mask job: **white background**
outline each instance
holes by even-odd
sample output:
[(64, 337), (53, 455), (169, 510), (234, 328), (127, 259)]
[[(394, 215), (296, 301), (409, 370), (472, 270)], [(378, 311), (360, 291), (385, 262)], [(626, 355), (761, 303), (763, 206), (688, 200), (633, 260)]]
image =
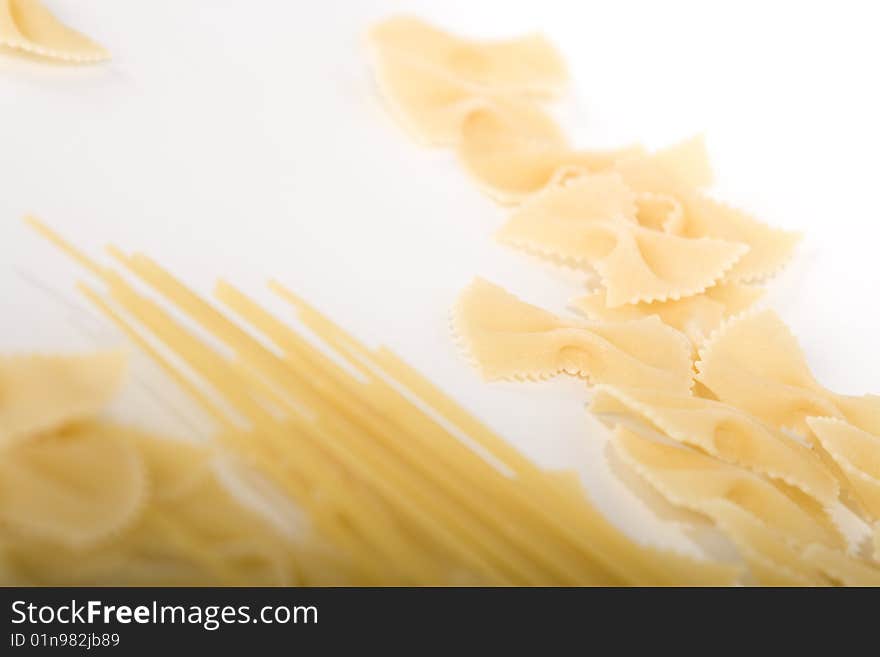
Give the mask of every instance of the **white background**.
[[(717, 172), (717, 194), (778, 226), (800, 230), (807, 235), (792, 265), (771, 284), (767, 300), (795, 329), (821, 382), (843, 393), (880, 392), (878, 288), (880, 108), (877, 79), (880, 48), (872, 2), (535, 2), (337, 0), (318, 2), (136, 0), (45, 0), (58, 16), (105, 44), (115, 56), (110, 65), (88, 68), (57, 67), (5, 57), (0, 60), (0, 350), (58, 349), (119, 342), (118, 335), (88, 315), (72, 288), (78, 270), (21, 225), (20, 216), (32, 211), (94, 254), (107, 242), (153, 255), (205, 293), (218, 275), (228, 277), (263, 299), (262, 281), (274, 275), (368, 342), (390, 346), (544, 464), (580, 468), (595, 499), (623, 526), (654, 541), (678, 541), (612, 479), (603, 458), (603, 430), (582, 409), (588, 395), (581, 381), (562, 379), (543, 384), (484, 384), (460, 355), (449, 333), (448, 312), (459, 290), (478, 273), (557, 313), (583, 288), (581, 274), (554, 268), (494, 244), (492, 236), (506, 214), (470, 185), (449, 151), (420, 149), (388, 118), (373, 86), (362, 43), (364, 29), (381, 17), (405, 10), (467, 35), (498, 38), (540, 28), (560, 46), (573, 73), (573, 91), (560, 110), (579, 145), (604, 147), (639, 141), (655, 148), (704, 131)], [(155, 421), (157, 414), (142, 406), (139, 421)]]

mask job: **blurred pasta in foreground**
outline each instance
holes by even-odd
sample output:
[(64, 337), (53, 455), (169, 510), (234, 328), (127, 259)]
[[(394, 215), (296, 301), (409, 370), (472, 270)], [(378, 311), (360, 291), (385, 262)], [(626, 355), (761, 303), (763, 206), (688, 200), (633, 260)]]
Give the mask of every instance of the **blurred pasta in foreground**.
[[(277, 281), (269, 284), (301, 329), (228, 282), (219, 280), (209, 301), (146, 255), (107, 248), (111, 265), (85, 254), (36, 218), (27, 219), (35, 230), (78, 263), (96, 284), (79, 284), (83, 295), (211, 419), (211, 439), (195, 443), (190, 436), (158, 435), (114, 419), (105, 410), (126, 382), (126, 352), (0, 357), (0, 585), (372, 585), (605, 586), (776, 585), (880, 585), (880, 396), (840, 396), (817, 383), (795, 338), (774, 311), (754, 309), (764, 283), (792, 257), (799, 235), (771, 227), (711, 197), (712, 170), (701, 138), (651, 152), (638, 145), (597, 152), (572, 145), (544, 105), (566, 89), (565, 62), (547, 40), (537, 35), (485, 43), (454, 37), (411, 17), (385, 20), (368, 34), (378, 86), (392, 112), (420, 142), (453, 148), (463, 168), (483, 190), (511, 210), (497, 237), (504, 244), (597, 275), (598, 285), (571, 302), (583, 318), (567, 318), (521, 300), (495, 283), (478, 278), (463, 291), (453, 311), (454, 330), (485, 379), (541, 379), (563, 374), (584, 378), (591, 412), (611, 430), (610, 452), (658, 497), (727, 537), (738, 556), (697, 559), (638, 543), (596, 509), (574, 472), (543, 470), (386, 348), (370, 349)], [(36, 0), (0, 2), (0, 44), (71, 62), (102, 58), (102, 49), (57, 23)]]
[[(735, 579), (734, 565), (704, 562), (638, 545), (601, 517), (569, 475), (542, 471), (386, 349), (369, 350), (277, 282), (271, 287), (294, 307), (298, 317), (334, 354), (313, 345), (230, 284), (220, 281), (214, 294), (230, 315), (200, 298), (151, 259), (110, 250), (123, 269), (162, 297), (162, 304), (141, 293), (123, 274), (87, 258), (42, 224), (31, 219), (34, 226), (103, 281), (106, 292), (82, 288), (95, 305), (153, 357), (216, 422), (216, 440), (208, 448), (152, 435), (100, 421), (100, 406), (120, 377), (110, 356), (56, 360), (72, 374), (54, 396), (82, 410), (19, 440), (8, 452), (27, 483), (28, 520), (5, 516), (3, 570), (8, 581), (48, 584), (280, 584), (466, 585), (727, 584)], [(211, 463), (221, 457), (257, 474), (276, 504), (301, 508), (309, 522), (293, 540), (253, 509), (248, 509), (221, 484)], [(231, 352), (226, 356), (174, 315), (179, 312)], [(82, 462), (88, 466), (68, 473), (61, 465)], [(67, 501), (60, 508), (48, 500), (63, 496)], [(24, 411), (39, 407), (25, 399)]]

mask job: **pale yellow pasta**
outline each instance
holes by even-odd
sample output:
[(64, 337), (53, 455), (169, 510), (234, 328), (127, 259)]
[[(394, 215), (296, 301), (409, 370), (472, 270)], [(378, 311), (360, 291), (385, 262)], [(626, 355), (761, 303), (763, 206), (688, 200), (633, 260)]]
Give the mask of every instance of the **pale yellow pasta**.
[(15, 532), (72, 547), (85, 547), (118, 532), (137, 518), (146, 497), (147, 485), (143, 462), (135, 447), (122, 432), (112, 426), (84, 423), (53, 434), (35, 437), (5, 450), (0, 461), (0, 520)]
[(73, 63), (90, 63), (103, 61), (109, 59), (109, 54), (104, 48), (87, 37), (63, 24), (38, 0), (0, 0), (0, 46), (42, 57)]
[(173, 500), (187, 494), (197, 486), (211, 466), (212, 460), (217, 450), (215, 446), (209, 446), (127, 430), (127, 433), (134, 442), (144, 461), (151, 494), (157, 500)]
[(369, 34), (376, 78), (385, 99), (393, 113), (416, 138), (427, 143), (453, 145), (459, 142), (463, 122), (469, 114), (481, 108), (501, 115), (519, 130), (536, 131), (546, 139), (563, 140), (555, 122), (530, 103), (524, 101), (523, 96), (552, 92), (560, 87), (566, 76), (564, 66), (550, 45), (541, 37), (532, 37), (491, 44), (464, 41), (437, 30), (416, 19), (398, 16), (379, 24)]
[[(636, 226), (636, 196), (623, 182), (619, 175), (612, 173), (598, 173), (579, 178), (554, 186), (531, 198), (511, 213), (511, 221), (507, 224), (515, 226), (519, 222), (544, 223), (549, 224), (553, 221), (566, 221), (576, 224), (583, 223), (587, 224), (606, 221)], [(505, 234), (504, 228), (500, 234)]]
[(29, 356), (0, 357), (0, 449), (27, 437), (54, 429), (93, 416), (110, 400), (121, 384), (125, 368), (125, 356), (120, 352), (112, 351), (83, 356)]
[(402, 57), (394, 53), (376, 52), (374, 56), (373, 67), (377, 82), (390, 112), (410, 134), (416, 140), (432, 145), (457, 144), (464, 118), (475, 109), (486, 104), (487, 100), (465, 84), (426, 67), (418, 61)]
[(685, 184), (698, 188), (711, 186), (714, 181), (714, 176), (703, 136), (698, 135), (659, 150), (650, 156), (654, 163), (666, 170), (678, 180)]
[(247, 585), (336, 584), (350, 581), (345, 561), (331, 555), (307, 532), (307, 540), (294, 543), (255, 511), (244, 506), (218, 478), (210, 462), (217, 449), (152, 436), (121, 425), (88, 421), (53, 434), (35, 437), (5, 451), (0, 464), (0, 543), (5, 561), (0, 572), (1, 585)]
[(580, 473), (576, 470), (572, 469), (548, 470), (548, 476), (552, 477), (560, 486), (568, 489), (577, 495), (583, 495), (583, 490)]
[(344, 561), (334, 558), (332, 568), (314, 540), (294, 547), (254, 511), (243, 508), (219, 482), (210, 467), (215, 449), (156, 437), (127, 427), (93, 420), (119, 386), (125, 360), (118, 351), (78, 357), (19, 357), (4, 359), (3, 411), (9, 431), (0, 457), (0, 585), (240, 584), (343, 583), (347, 576)]
[(842, 537), (822, 508), (808, 504), (758, 475), (690, 449), (645, 438), (628, 429), (618, 426), (613, 437), (612, 444), (624, 461), (629, 465), (671, 503), (712, 517), (715, 501), (725, 500), (742, 508), (769, 526), (773, 526), (790, 538), (803, 544), (820, 543), (839, 548), (843, 543)]
[(675, 234), (691, 238), (708, 237), (746, 244), (750, 249), (736, 264), (727, 275), (727, 280), (748, 282), (765, 278), (773, 274), (785, 264), (800, 238), (798, 234), (772, 228), (754, 219), (741, 211), (714, 200), (699, 191), (680, 177), (681, 171), (656, 158), (640, 155), (617, 158), (613, 169), (620, 174), (627, 185), (635, 192), (656, 194), (676, 199), (681, 206), (683, 219), (677, 223), (678, 229)]
[(374, 70), (377, 82), (391, 112), (414, 139), (429, 145), (454, 145), (459, 142), (463, 124), (469, 115), (478, 110), (489, 111), (504, 116), (505, 120), (516, 126), (527, 126), (527, 130), (539, 132), (547, 139), (563, 139), (558, 127), (552, 119), (538, 108), (513, 96), (478, 89), (459, 78), (454, 78), (415, 59), (402, 56), (396, 52), (377, 51), (374, 56)]
[(728, 321), (701, 349), (696, 378), (720, 400), (757, 416), (773, 427), (793, 429), (804, 435), (810, 433), (805, 418), (812, 416), (841, 418), (870, 433), (880, 435), (880, 396), (849, 397), (833, 393), (824, 388), (814, 379), (798, 343), (782, 320), (771, 310), (746, 314)]
[(706, 504), (705, 508), (720, 529), (730, 538), (746, 561), (756, 582), (763, 586), (811, 586), (824, 585), (829, 582), (818, 569), (804, 560), (798, 547), (792, 545), (788, 538), (738, 505), (722, 498)]
[(633, 416), (675, 441), (695, 447), (727, 463), (735, 464), (797, 488), (824, 506), (831, 506), (837, 501), (838, 491), (837, 481), (810, 449), (776, 430), (772, 430), (736, 408), (719, 402), (662, 390), (600, 385), (589, 409), (600, 416), (610, 415), (612, 420), (621, 414)]
[[(162, 516), (172, 519), (175, 526), (184, 527), (189, 541), (212, 554), (239, 583), (261, 582), (276, 585), (296, 583), (295, 565), (299, 549), (267, 520), (238, 500), (218, 478), (212, 469), (202, 470), (202, 476), (196, 479), (186, 491), (166, 500), (157, 500), (154, 507)], [(189, 557), (203, 568), (211, 563), (196, 551)], [(186, 461), (181, 461), (182, 476), (186, 477)]]
[(460, 38), (438, 29), (414, 17), (396, 16), (379, 23), (370, 30), (369, 41), (375, 52), (407, 57), (433, 68), (452, 78), (465, 82), (485, 91), (544, 96), (557, 94), (564, 88), (568, 77), (565, 64), (552, 44), (541, 35), (530, 35), (502, 41), (477, 41)]
[(744, 557), (755, 580), (761, 587), (814, 587), (826, 585), (825, 583), (812, 580), (800, 574), (788, 565), (784, 566), (770, 560), (755, 550), (738, 546)]
[(672, 234), (676, 234), (682, 231), (684, 223), (684, 212), (681, 202), (675, 197), (668, 194), (659, 194), (651, 192), (634, 192), (630, 190), (635, 199), (636, 207), (636, 218), (639, 224), (644, 227)]
[[(880, 437), (880, 396), (849, 397), (828, 391), (816, 382), (788, 329), (771, 313), (743, 314), (763, 292), (750, 284), (775, 274), (790, 257), (800, 236), (770, 227), (704, 193), (714, 180), (703, 140), (699, 136), (651, 154), (639, 147), (594, 153), (571, 146), (553, 120), (536, 105), (529, 111), (514, 111), (527, 95), (557, 90), (531, 86), (550, 70), (563, 70), (541, 42), (530, 55), (520, 42), (499, 46), (462, 42), (411, 19), (392, 19), (374, 31), (374, 47), (399, 61), (384, 69), (406, 69), (390, 87), (409, 90), (397, 93), (421, 136), (456, 145), (460, 163), (483, 189), (500, 202), (521, 204), (498, 233), (499, 241), (565, 264), (594, 268), (600, 282), (598, 289), (570, 304), (591, 322), (567, 321), (524, 302), (480, 279), (464, 291), (455, 310), (455, 327), (486, 378), (541, 378), (565, 371), (600, 383), (590, 409), (610, 422), (625, 421), (645, 432), (645, 436), (619, 426), (613, 444), (623, 457), (670, 502), (707, 516), (736, 543), (756, 582), (766, 585), (811, 585), (874, 581), (873, 567), (838, 550), (846, 543), (837, 524), (842, 501), (875, 520), (880, 514), (880, 457), (873, 457)], [(699, 361), (689, 369), (680, 338), (658, 330), (662, 323), (685, 334)], [(790, 428), (804, 435), (810, 446), (786, 432)], [(511, 66), (515, 48), (525, 61)]]
[(763, 295), (764, 290), (756, 286), (722, 281), (701, 293), (672, 300), (647, 302), (610, 307), (607, 302), (607, 292), (600, 289), (573, 300), (569, 306), (584, 314), (588, 319), (596, 321), (624, 321), (657, 315), (667, 324), (686, 334), (695, 345), (699, 345), (728, 318), (744, 311)]
[(873, 520), (880, 520), (880, 436), (870, 434), (842, 420), (834, 418), (808, 417), (805, 421), (821, 446), (839, 467), (850, 486), (850, 491), (854, 496), (862, 509)]
[[(320, 555), (312, 556), (308, 547), (294, 544), (269, 523), (239, 502), (210, 471), (203, 471), (197, 485), (173, 500), (150, 499), (133, 525), (86, 550), (35, 539), (6, 538), (7, 554), (17, 581), (26, 585), (127, 586), (261, 585), (266, 586), (345, 583), (344, 579), (325, 579), (319, 575), (323, 566)], [(333, 563), (336, 577), (346, 577), (344, 562)]]
[(501, 288), (482, 279), (476, 279), (461, 295), (455, 311), (455, 325), (468, 350), (487, 379), (526, 378), (545, 378), (563, 372), (583, 376), (595, 383), (606, 382), (624, 385), (639, 385), (686, 392), (691, 384), (690, 347), (685, 337), (653, 317), (631, 322), (599, 324), (564, 320), (518, 299)]
[(772, 310), (764, 310), (732, 319), (717, 332), (701, 350), (697, 378), (721, 400), (736, 406), (763, 419), (773, 426), (794, 428), (806, 432), (805, 418), (810, 415), (840, 415), (818, 385), (808, 368), (804, 355), (788, 328)]
[(608, 170), (622, 156), (643, 152), (640, 147), (604, 151), (582, 151), (573, 149), (557, 130), (551, 132), (547, 127), (551, 119), (546, 116), (543, 120), (515, 121), (506, 113), (486, 108), (471, 112), (462, 123), (458, 155), (462, 166), (489, 195), (503, 203), (516, 203), (561, 181), (588, 173)]
[[(512, 122), (499, 112), (486, 109), (473, 112), (462, 125), (461, 142), (458, 149), (460, 162), (486, 192), (502, 203), (517, 203), (559, 182), (587, 174), (608, 171), (615, 168), (620, 161), (643, 160), (674, 179), (678, 185), (704, 186), (711, 183), (712, 176), (702, 138), (693, 138), (648, 155), (641, 145), (603, 151), (575, 149), (566, 140), (554, 136), (549, 138), (527, 124)], [(647, 227), (662, 227), (669, 232), (684, 230), (683, 207), (674, 189), (640, 189), (634, 187), (641, 218)]]
[[(714, 180), (703, 137), (696, 136), (666, 148), (662, 149), (647, 157), (656, 165), (666, 171), (681, 183), (697, 188), (710, 186)], [(633, 191), (636, 199), (638, 223), (646, 227), (674, 234), (681, 234), (685, 229), (685, 219), (684, 208), (677, 196), (669, 192)]]
[[(196, 392), (193, 397), (225, 428), (217, 437), (297, 502), (314, 525), (316, 533), (351, 561), (349, 582), (372, 584), (728, 584), (738, 571), (728, 564), (698, 561), (638, 545), (608, 522), (573, 483), (540, 469), (389, 352), (367, 348), (281, 285), (272, 288), (293, 305), (303, 323), (337, 355), (335, 360), (229, 284), (218, 286), (218, 300), (273, 344), (272, 349), (191, 291), (151, 260), (111, 250), (127, 269), (159, 294), (147, 298), (110, 269), (97, 265), (44, 227), (40, 230), (107, 283), (109, 300), (87, 288), (89, 298), (153, 356), (189, 392), (194, 378), (213, 389), (249, 429), (239, 429), (226, 411)], [(209, 547), (197, 523), (184, 523), (198, 564), (227, 552)], [(181, 312), (234, 353), (221, 352), (177, 319)], [(150, 341), (143, 340), (144, 332), (158, 339), (190, 371), (184, 372)], [(219, 562), (218, 573), (229, 570), (228, 562)], [(166, 303), (177, 309), (174, 314), (163, 308)]]
[(69, 548), (59, 548), (56, 544), (32, 541), (22, 542), (16, 538), (6, 540), (4, 547), (8, 572), (0, 573), (0, 582), (7, 586), (203, 586), (230, 584), (200, 570), (198, 565), (184, 559), (159, 537), (146, 531), (127, 533), (124, 540), (113, 541), (90, 550), (77, 550)]
[(846, 586), (855, 586), (876, 587), (880, 586), (880, 568), (876, 565), (849, 555), (839, 550), (829, 548), (823, 545), (815, 544), (807, 547), (803, 552), (803, 559), (817, 569), (821, 571), (830, 578)]
[(830, 392), (835, 404), (847, 421), (865, 431), (874, 435), (880, 435), (880, 395), (874, 394), (867, 394), (859, 396), (841, 395)]
[(515, 211), (498, 233), (498, 239), (505, 243), (581, 265), (593, 266), (605, 288), (605, 301), (612, 309), (627, 304), (676, 299), (701, 292), (716, 283), (749, 249), (745, 245), (706, 238), (689, 239), (642, 227), (636, 222), (634, 197), (616, 174), (594, 174), (551, 187), (528, 201)]

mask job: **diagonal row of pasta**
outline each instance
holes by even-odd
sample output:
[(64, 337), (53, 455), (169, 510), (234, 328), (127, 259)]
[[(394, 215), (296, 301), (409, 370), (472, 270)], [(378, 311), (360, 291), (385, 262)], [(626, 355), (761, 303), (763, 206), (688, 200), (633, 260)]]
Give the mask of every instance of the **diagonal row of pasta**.
[[(423, 142), (455, 146), (462, 165), (478, 184), (502, 203), (525, 203), (498, 235), (503, 242), (597, 270), (606, 287), (573, 304), (595, 320), (658, 314), (686, 332), (697, 345), (726, 317), (747, 307), (759, 294), (740, 282), (760, 280), (776, 272), (789, 257), (799, 236), (770, 228), (739, 211), (714, 201), (702, 191), (714, 179), (702, 139), (695, 138), (651, 154), (637, 146), (608, 151), (583, 151), (572, 147), (560, 127), (540, 104), (561, 92), (566, 78), (562, 61), (545, 39), (532, 36), (500, 43), (464, 40), (405, 16), (381, 22), (368, 35), (377, 81), (393, 113)], [(596, 195), (603, 186), (611, 194), (612, 179), (626, 188), (616, 209)], [(619, 221), (621, 213), (631, 221)]]
[(702, 292), (720, 280), (750, 249), (743, 244), (708, 238), (691, 239), (643, 227), (637, 222), (635, 196), (618, 174), (598, 174), (585, 177), (551, 188), (532, 198), (517, 209), (497, 234), (500, 241), (579, 265), (590, 265), (599, 274), (607, 307), (611, 309), (646, 302), (676, 300)]

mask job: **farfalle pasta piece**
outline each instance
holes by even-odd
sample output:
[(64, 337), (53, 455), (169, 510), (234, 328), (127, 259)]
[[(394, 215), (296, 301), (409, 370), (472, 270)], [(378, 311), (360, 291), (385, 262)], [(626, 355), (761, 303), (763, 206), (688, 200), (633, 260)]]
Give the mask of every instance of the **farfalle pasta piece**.
[(849, 555), (839, 550), (829, 548), (823, 545), (815, 544), (807, 547), (803, 552), (803, 559), (808, 563), (824, 573), (830, 578), (846, 586), (853, 586), (876, 587), (880, 586), (880, 567), (858, 558)]
[[(681, 206), (683, 218), (673, 224), (676, 234), (691, 238), (707, 237), (746, 244), (751, 248), (727, 275), (727, 280), (747, 282), (762, 279), (773, 274), (785, 264), (800, 238), (798, 234), (772, 228), (758, 221), (741, 211), (714, 200), (697, 190), (680, 177), (683, 173), (659, 158), (641, 155), (617, 158), (613, 168), (635, 192), (676, 199)], [(652, 212), (649, 224), (656, 224), (657, 218)]]
[(805, 357), (789, 329), (773, 311), (765, 310), (735, 318), (726, 323), (704, 346), (696, 365), (698, 372), (697, 378), (721, 400), (738, 407), (761, 418), (773, 426), (791, 428), (806, 432), (805, 418), (810, 415), (823, 416), (839, 416), (839, 412), (819, 387), (808, 368)]
[(521, 130), (540, 135), (542, 139), (559, 142), (563, 139), (560, 129), (553, 119), (532, 104), (511, 96), (481, 90), (460, 79), (452, 77), (415, 59), (404, 57), (395, 52), (376, 51), (373, 62), (376, 79), (391, 113), (416, 140), (429, 145), (456, 145), (460, 139), (463, 123), (469, 115), (478, 110), (488, 111), (503, 116), (505, 121)]
[(628, 304), (675, 299), (699, 293), (716, 283), (748, 250), (746, 245), (705, 238), (689, 239), (642, 227), (635, 220), (635, 198), (616, 174), (595, 174), (551, 187), (519, 207), (498, 233), (498, 239), (504, 243), (574, 263), (595, 268), (605, 289), (605, 303), (613, 308)]
[[(300, 540), (295, 540), (241, 499), (217, 473), (216, 447), (174, 441), (115, 424), (86, 423), (58, 434), (37, 438), (8, 451), (13, 460), (0, 468), (0, 543), (5, 547), (11, 573), (0, 572), (0, 583), (30, 585), (304, 585), (345, 584), (348, 571), (343, 560), (326, 553), (308, 528), (301, 528)], [(120, 459), (119, 445), (142, 461), (141, 467), (132, 472), (127, 458)], [(142, 491), (143, 495), (132, 514), (121, 513), (133, 500), (126, 492)], [(10, 501), (17, 516), (10, 520), (4, 510)], [(23, 447), (29, 450), (26, 460), (15, 456)], [(11, 500), (6, 487), (14, 487), (17, 497)], [(6, 481), (7, 469), (13, 472), (12, 480)]]
[(863, 510), (874, 520), (880, 519), (880, 436), (870, 434), (840, 419), (823, 417), (808, 417), (806, 422), (821, 446), (841, 470), (849, 485), (852, 493)]
[[(671, 174), (682, 183), (698, 188), (711, 186), (714, 178), (703, 138), (699, 135), (688, 139), (645, 156)], [(646, 191), (632, 192), (636, 202), (636, 217), (642, 226), (674, 234), (681, 234), (685, 228), (684, 206), (675, 194)]]
[(804, 504), (803, 498), (797, 501), (786, 491), (757, 475), (688, 448), (660, 442), (640, 436), (631, 430), (618, 426), (612, 440), (612, 444), (621, 458), (671, 503), (711, 517), (717, 500), (725, 500), (742, 508), (769, 526), (775, 527), (786, 536), (803, 544), (818, 543), (838, 548), (844, 543), (842, 537), (822, 508)]
[(71, 547), (86, 547), (120, 531), (136, 517), (145, 499), (147, 486), (143, 462), (135, 447), (122, 431), (111, 425), (84, 423), (47, 435), (39, 436), (5, 450), (0, 461), (0, 521), (14, 531)]
[(111, 57), (104, 48), (87, 37), (63, 24), (38, 0), (0, 0), (0, 46), (38, 56), (70, 63), (94, 63), (107, 60)]
[(125, 358), (122, 353), (113, 351), (83, 356), (17, 356), (0, 358), (0, 448), (36, 434), (52, 430), (75, 421), (89, 418), (94, 415), (106, 404), (121, 385), (125, 368)]
[(553, 121), (546, 114), (543, 119), (533, 118), (528, 121), (520, 120), (506, 112), (499, 112), (491, 107), (472, 111), (462, 123), (458, 155), (463, 167), (487, 193), (501, 203), (516, 203), (565, 179), (608, 170), (621, 157), (643, 152), (640, 147), (603, 151), (582, 151), (573, 149), (558, 129), (554, 131), (548, 130)]
[(451, 78), (462, 81), (484, 91), (535, 96), (551, 96), (560, 93), (566, 85), (568, 77), (566, 65), (553, 45), (543, 36), (535, 34), (506, 40), (490, 41), (475, 41), (454, 36), (413, 17), (398, 15), (373, 26), (368, 36), (369, 42), (375, 52), (409, 58), (439, 71)]
[(730, 538), (746, 561), (757, 583), (762, 586), (812, 586), (823, 585), (828, 583), (819, 570), (804, 560), (799, 549), (795, 547), (781, 534), (738, 505), (725, 500), (720, 499), (707, 504), (706, 508), (718, 527)]
[(457, 142), (464, 118), (474, 109), (485, 105), (486, 100), (465, 84), (429, 69), (419, 62), (391, 53), (376, 52), (373, 58), (373, 67), (377, 82), (390, 112), (414, 139), (429, 145), (453, 144)]
[[(86, 550), (28, 537), (8, 544), (13, 571), (24, 585), (119, 586), (209, 586), (228, 585), (271, 586), (341, 584), (340, 575), (346, 572), (341, 562), (332, 566), (337, 578), (314, 577), (321, 572), (320, 554), (312, 554), (314, 546), (296, 544), (271, 523), (241, 502), (218, 478), (212, 468), (200, 470), (193, 484), (172, 499), (150, 496), (134, 524)], [(308, 561), (308, 568), (298, 569), (301, 558)], [(150, 437), (136, 441), (142, 446)], [(174, 441), (159, 439), (164, 445)], [(187, 464), (181, 459), (181, 470)], [(307, 569), (309, 577), (301, 577)], [(127, 435), (129, 429), (119, 428)]]
[(801, 443), (765, 426), (746, 413), (720, 402), (653, 389), (600, 385), (590, 406), (592, 412), (599, 415), (631, 415), (677, 442), (695, 447), (725, 462), (734, 464), (797, 488), (824, 506), (831, 506), (837, 501), (838, 487), (836, 479), (823, 465), (820, 459)]
[(833, 417), (844, 419), (867, 432), (880, 435), (880, 396), (851, 397), (835, 394), (825, 389), (814, 379), (798, 343), (782, 320), (771, 310), (745, 314), (729, 321), (701, 348), (696, 378), (720, 400), (755, 415), (773, 427), (794, 429), (803, 435), (809, 434), (806, 418), (810, 416)]
[(615, 324), (594, 324), (564, 320), (518, 299), (501, 288), (482, 279), (476, 279), (461, 295), (455, 311), (456, 329), (487, 379), (544, 378), (563, 372), (587, 377), (590, 381), (649, 386), (686, 392), (691, 384), (690, 347), (685, 337), (654, 318)]
[(570, 306), (593, 321), (623, 321), (637, 319), (656, 314), (667, 324), (686, 334), (696, 344), (700, 344), (728, 318), (746, 310), (764, 294), (764, 290), (757, 286), (738, 283), (720, 282), (701, 293), (673, 300), (645, 302), (614, 307), (608, 307), (606, 290), (597, 290), (572, 301)]

